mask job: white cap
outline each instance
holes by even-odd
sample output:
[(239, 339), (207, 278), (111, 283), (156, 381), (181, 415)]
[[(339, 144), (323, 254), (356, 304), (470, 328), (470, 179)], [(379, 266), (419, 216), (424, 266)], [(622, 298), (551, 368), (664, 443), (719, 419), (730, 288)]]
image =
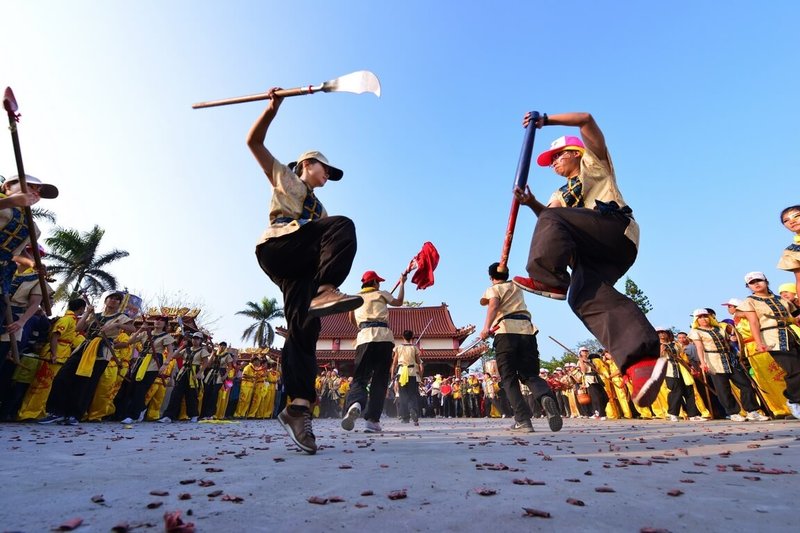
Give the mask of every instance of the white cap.
[(589, 351), (588, 347), (584, 346), (582, 346), (579, 348), (579, 352), (582, 351)]
[(555, 371), (563, 371), (563, 368), (561, 367), (557, 367), (556, 366)]
[(658, 326), (654, 328), (656, 332), (662, 332), (660, 331), (667, 332), (671, 331), (670, 328), (663, 326)]
[[(40, 194), (41, 198), (50, 199), (56, 198), (58, 196), (59, 192), (57, 187), (51, 184), (43, 183), (40, 179), (26, 173), (25, 176), (27, 184), (36, 185), (40, 187)], [(6, 180), (4, 183), (10, 183), (19, 181), (19, 175), (14, 175)]]
[(730, 298), (729, 300), (721, 304), (723, 306), (732, 306), (737, 307), (742, 304), (742, 301), (736, 298)]
[(765, 280), (767, 279), (764, 273), (757, 271), (753, 271), (755, 272), (750, 272), (745, 275), (744, 279), (747, 285), (748, 284), (753, 280), (759, 279), (761, 280)]
[(693, 317), (696, 318), (702, 315), (709, 315), (708, 309), (704, 308), (698, 308), (693, 311)]

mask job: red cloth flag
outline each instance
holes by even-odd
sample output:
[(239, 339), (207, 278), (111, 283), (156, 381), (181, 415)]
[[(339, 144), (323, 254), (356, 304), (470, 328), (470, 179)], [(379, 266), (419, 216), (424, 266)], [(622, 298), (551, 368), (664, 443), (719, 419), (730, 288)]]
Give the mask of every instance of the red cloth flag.
[(439, 258), (439, 254), (434, 245), (430, 242), (425, 242), (421, 250), (414, 259), (417, 267), (415, 272), (412, 277), (412, 282), (417, 285), (418, 290), (428, 288), (434, 284), (434, 269), (438, 266)]

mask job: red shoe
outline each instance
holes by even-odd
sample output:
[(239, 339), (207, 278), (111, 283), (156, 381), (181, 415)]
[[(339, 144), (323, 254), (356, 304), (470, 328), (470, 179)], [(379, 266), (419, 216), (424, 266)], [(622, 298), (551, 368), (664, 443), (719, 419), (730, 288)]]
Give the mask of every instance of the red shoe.
[(528, 277), (516, 276), (512, 279), (514, 284), (523, 290), (535, 294), (558, 300), (566, 300), (567, 293), (566, 289), (555, 288), (547, 286), (536, 280)]
[(625, 374), (628, 379), (632, 384), (633, 392), (633, 399), (635, 404), (640, 407), (649, 407), (655, 400), (659, 393), (661, 385), (665, 378), (667, 367), (667, 358), (657, 358), (655, 359), (647, 359), (641, 360), (633, 364), (626, 369)]

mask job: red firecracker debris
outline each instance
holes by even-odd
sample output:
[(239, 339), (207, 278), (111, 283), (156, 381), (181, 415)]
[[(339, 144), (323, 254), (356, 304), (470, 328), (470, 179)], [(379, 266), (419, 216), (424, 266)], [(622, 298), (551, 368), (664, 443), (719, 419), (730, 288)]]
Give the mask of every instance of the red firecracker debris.
[(393, 491), (389, 493), (388, 493), (387, 497), (391, 500), (395, 500), (408, 498), (407, 497), (407, 491), (406, 489), (402, 489), (400, 490)]
[(325, 498), (317, 496), (312, 496), (307, 499), (308, 502), (313, 504), (324, 505), (328, 503), (328, 498)]
[(684, 492), (678, 489), (674, 489), (667, 492), (667, 495), (674, 497), (676, 497), (680, 496), (684, 494)]
[(497, 495), (497, 490), (486, 487), (479, 487), (474, 489), (477, 494), (484, 496), (488, 496)]
[(168, 491), (160, 490), (153, 490), (148, 494), (155, 496), (165, 496), (169, 495), (169, 492)]
[(83, 519), (77, 517), (66, 521), (61, 524), (53, 529), (53, 531), (71, 531), (79, 527), (83, 523)]
[(155, 509), (161, 507), (163, 504), (163, 502), (157, 501), (156, 502), (152, 502), (148, 503), (146, 507), (149, 509)]
[(573, 498), (569, 498), (565, 501), (571, 505), (580, 506), (585, 506), (585, 503), (581, 500)]
[(551, 514), (549, 512), (535, 509), (531, 508), (523, 507), (524, 512), (526, 513), (522, 516), (530, 517), (551, 518)]
[(165, 512), (164, 517), (165, 527), (166, 533), (195, 533), (195, 525), (192, 523), (184, 523), (180, 517), (181, 511), (177, 510), (172, 512)]

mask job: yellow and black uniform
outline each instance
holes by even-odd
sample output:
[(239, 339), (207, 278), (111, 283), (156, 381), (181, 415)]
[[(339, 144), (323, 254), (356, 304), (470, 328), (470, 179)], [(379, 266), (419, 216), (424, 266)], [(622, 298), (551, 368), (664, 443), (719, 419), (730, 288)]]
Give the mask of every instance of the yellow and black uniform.
[(191, 419), (195, 419), (199, 416), (198, 403), (199, 381), (198, 376), (204, 359), (210, 355), (203, 345), (197, 346), (186, 346), (175, 355), (183, 358), (183, 364), (177, 375), (168, 406), (163, 416), (175, 421), (179, 416), (182, 400), (186, 400), (186, 413)]
[(233, 361), (233, 356), (226, 350), (227, 346), (221, 345), (217, 352), (210, 356), (210, 361), (207, 363), (202, 382), (203, 388), (203, 398), (202, 407), (200, 415), (203, 418), (210, 418), (214, 416), (217, 411), (218, 396), (223, 385), (226, 380), (226, 376), (228, 372), (228, 367)]
[(89, 407), (94, 396), (96, 387), (110, 360), (114, 355), (114, 348), (110, 340), (117, 336), (121, 330), (120, 327), (128, 324), (131, 320), (126, 314), (118, 313), (95, 313), (87, 331), (85, 340), (70, 356), (54, 379), (51, 393), (47, 403), (47, 411), (51, 414), (77, 420), (82, 419)]
[(682, 407), (690, 418), (701, 417), (695, 401), (694, 386), (694, 381), (688, 368), (689, 363), (681, 345), (673, 341), (663, 341), (661, 345), (661, 356), (667, 359), (668, 363), (665, 381), (669, 391), (667, 400), (668, 404), (668, 413), (675, 417), (680, 416)]
[(746, 312), (754, 312), (758, 319), (758, 324), (763, 342), (768, 352), (786, 373), (784, 378), (786, 385), (784, 395), (790, 404), (795, 404), (794, 410), (800, 411), (800, 364), (800, 340), (794, 325), (794, 318), (800, 314), (800, 310), (792, 303), (781, 297), (771, 293), (767, 296), (758, 296), (751, 293), (736, 310)]
[(408, 422), (410, 418), (416, 425), (419, 417), (419, 369), (422, 363), (420, 356), (420, 349), (408, 339), (402, 344), (394, 347), (392, 365), (397, 368), (397, 374), (399, 389), (399, 398), (400, 402), (398, 406), (399, 416), (403, 422)]
[[(23, 400), (18, 416), (19, 420), (38, 420), (46, 415), (46, 403), (51, 391), (54, 379), (72, 352), (81, 342), (75, 343), (78, 336), (76, 329), (78, 318), (74, 311), (67, 311), (64, 316), (58, 318), (51, 328), (50, 333), (50, 343), (44, 347), (40, 355), (44, 358), (50, 358), (55, 357), (55, 362), (45, 361), (37, 372)], [(56, 345), (56, 349), (54, 354), (51, 346), (54, 341)]]
[(759, 407), (750, 381), (736, 357), (728, 341), (725, 325), (720, 324), (712, 317), (708, 327), (701, 327), (695, 319), (688, 337), (694, 342), (701, 360), (705, 362), (718, 399), (726, 412), (727, 416), (738, 415), (741, 409), (731, 390), (731, 381), (735, 384), (740, 392), (741, 407), (749, 413), (757, 411)]
[(146, 398), (151, 387), (161, 374), (163, 380), (168, 379), (165, 366), (170, 362), (171, 356), (165, 362), (165, 352), (170, 353), (171, 347), (175, 342), (175, 338), (165, 331), (155, 331), (143, 341), (143, 349), (131, 370), (132, 385), (126, 408), (120, 414), (124, 416), (123, 422), (130, 422), (139, 420), (146, 409), (147, 403)]

